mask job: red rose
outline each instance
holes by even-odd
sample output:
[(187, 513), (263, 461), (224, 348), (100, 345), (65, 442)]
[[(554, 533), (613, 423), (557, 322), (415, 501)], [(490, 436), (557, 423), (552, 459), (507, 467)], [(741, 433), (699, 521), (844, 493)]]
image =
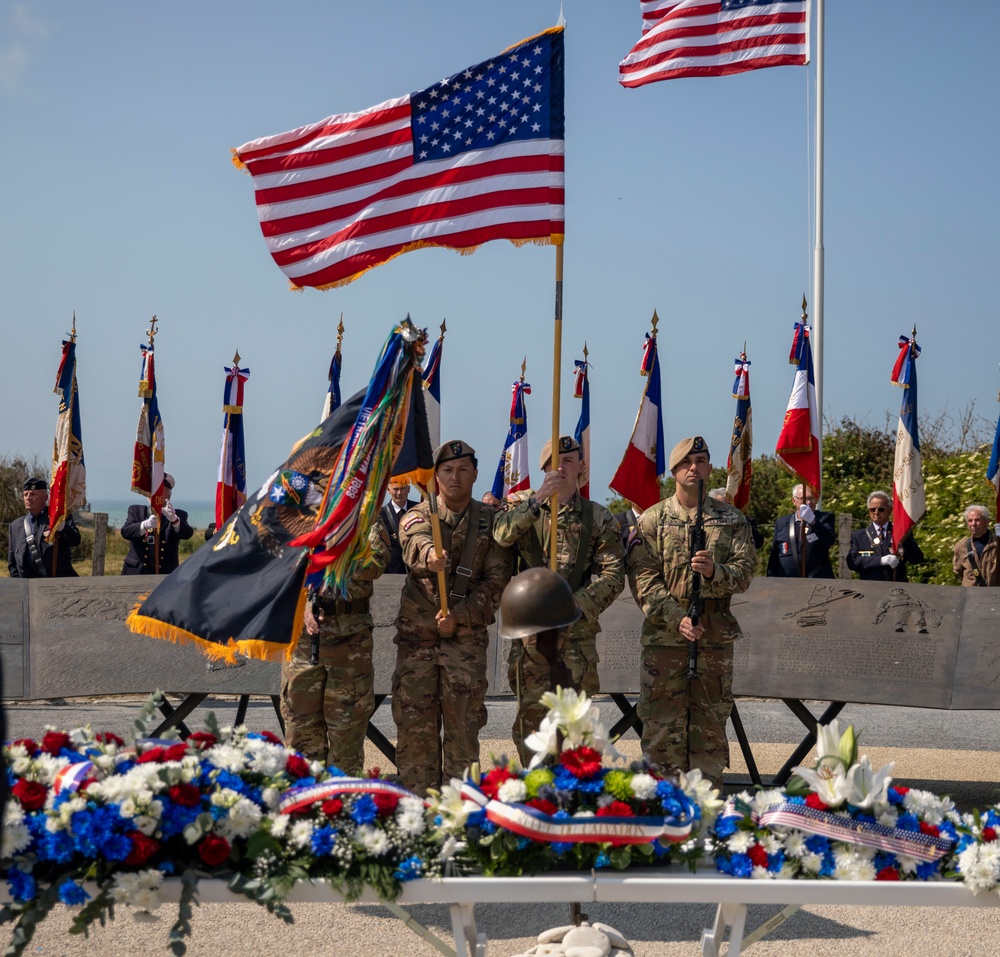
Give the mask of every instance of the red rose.
[(265, 730), (259, 733), (263, 739), (268, 742), (280, 746), (285, 745), (281, 738), (271, 731)]
[(187, 739), (188, 743), (202, 750), (212, 748), (218, 743), (218, 739), (210, 733), (202, 731), (191, 734)]
[(923, 834), (935, 837), (940, 836), (940, 829), (935, 825), (925, 822), (920, 822), (920, 830)]
[(186, 743), (180, 742), (165, 749), (163, 759), (165, 761), (180, 761), (187, 753), (188, 748)]
[(310, 769), (308, 761), (299, 754), (293, 753), (288, 756), (285, 769), (287, 773), (296, 778), (302, 778), (310, 775)]
[(399, 803), (399, 796), (389, 793), (390, 794), (375, 793), (372, 796), (380, 817), (387, 817), (395, 811)]
[(374, 766), (369, 769), (366, 776), (370, 779), (379, 779), (381, 776), (381, 771), (378, 766)]
[(18, 799), (25, 811), (34, 811), (39, 809), (44, 805), (47, 795), (47, 788), (41, 783), (20, 778), (11, 789), (11, 794)]
[(96, 741), (106, 744), (114, 744), (119, 747), (124, 746), (124, 739), (113, 733), (109, 732), (101, 732), (96, 735)]
[(756, 844), (748, 850), (747, 855), (753, 865), (765, 868), (768, 866), (768, 855), (765, 849), (760, 844)]
[(127, 865), (142, 866), (160, 849), (160, 843), (139, 831), (132, 831), (128, 836), (132, 842), (132, 849), (122, 863)]
[(593, 748), (582, 746), (575, 749), (562, 752), (560, 756), (560, 761), (567, 770), (575, 777), (579, 779), (589, 778), (597, 774), (601, 769), (601, 755)]
[(899, 795), (904, 796), (909, 793), (910, 789), (909, 787), (898, 785), (894, 785), (893, 788)]
[(66, 732), (48, 731), (43, 737), (40, 749), (56, 757), (62, 749), (70, 747), (70, 737)]
[(207, 866), (217, 866), (228, 860), (230, 853), (230, 844), (225, 838), (209, 833), (199, 844), (197, 848), (199, 857)]
[(828, 810), (828, 806), (815, 793), (811, 793), (806, 797), (805, 802), (806, 806), (819, 810)]
[(321, 807), (322, 812), (329, 817), (336, 817), (343, 811), (343, 803), (341, 799), (337, 798), (330, 798), (322, 802)]
[(167, 792), (169, 798), (176, 804), (183, 807), (196, 807), (201, 801), (201, 792), (196, 786), (189, 783), (180, 783), (169, 788)]
[(497, 799), (497, 793), (500, 786), (505, 782), (516, 778), (516, 775), (512, 773), (505, 767), (499, 767), (493, 769), (484, 776), (481, 781), (480, 788), (485, 795), (492, 799)]
[(875, 880), (880, 881), (897, 881), (901, 880), (899, 872), (895, 867), (888, 866), (877, 872)]
[(26, 738), (16, 740), (12, 744), (12, 746), (23, 745), (28, 752), (31, 755), (38, 751), (38, 745), (33, 739)]
[(596, 816), (603, 816), (622, 817), (635, 816), (632, 808), (625, 802), (614, 800), (610, 804), (600, 808), (596, 812)]
[(992, 826), (988, 826), (982, 829), (982, 838), (984, 842), (989, 843), (995, 841), (997, 838), (997, 832)]
[(558, 810), (558, 806), (554, 803), (544, 799), (536, 797), (525, 802), (528, 806), (536, 809), (548, 815), (554, 815)]
[(162, 762), (164, 759), (165, 750), (161, 747), (157, 746), (148, 750), (137, 756), (136, 763), (149, 763)]

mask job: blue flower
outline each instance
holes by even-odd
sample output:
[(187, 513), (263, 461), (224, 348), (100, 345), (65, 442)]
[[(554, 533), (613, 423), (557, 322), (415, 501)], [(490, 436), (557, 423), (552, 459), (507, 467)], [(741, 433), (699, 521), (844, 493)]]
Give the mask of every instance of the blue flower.
[(570, 852), (573, 846), (571, 842), (553, 842), (550, 846), (553, 853), (558, 856), (564, 855)]
[(522, 836), (517, 838), (516, 846), (517, 850), (523, 850), (533, 843), (532, 842), (531, 839)]
[(829, 853), (829, 840), (821, 835), (812, 835), (805, 840), (805, 845), (810, 852), (824, 855)]
[(39, 850), (40, 859), (63, 863), (68, 862), (73, 856), (76, 850), (71, 836), (65, 830), (56, 832), (46, 832), (38, 838)]
[(939, 872), (941, 861), (920, 862), (916, 868), (916, 874), (918, 879), (923, 880), (928, 880)]
[(873, 865), (876, 872), (880, 872), (887, 867), (897, 867), (897, 860), (895, 855), (884, 851), (878, 851), (873, 860)]
[(351, 812), (351, 816), (355, 823), (360, 825), (373, 822), (376, 818), (378, 813), (377, 808), (372, 798), (367, 795), (363, 795), (355, 801), (354, 806)]
[(606, 868), (610, 866), (610, 860), (607, 854), (602, 851), (597, 856), (594, 863), (594, 868)]
[(783, 866), (785, 861), (785, 853), (784, 849), (780, 849), (772, 854), (768, 854), (768, 862), (767, 867), (768, 871), (775, 873), (779, 872)]
[(328, 856), (332, 851), (337, 830), (329, 826), (324, 826), (313, 831), (311, 839), (311, 844), (313, 852), (318, 856)]
[(800, 805), (805, 805), (805, 798), (798, 796), (790, 796), (786, 798), (788, 803)]
[(331, 765), (327, 769), (329, 776), (334, 778), (347, 777), (346, 772), (336, 767)]
[(670, 855), (671, 848), (669, 844), (665, 845), (658, 840), (654, 840), (651, 845), (655, 856), (658, 860)]
[(890, 805), (899, 806), (903, 804), (904, 800), (904, 795), (900, 793), (895, 787), (889, 787), (887, 792), (888, 800)]
[(83, 904), (92, 897), (78, 884), (74, 881), (70, 880), (66, 880), (59, 886), (59, 896), (61, 901), (68, 906), (78, 906)]
[(168, 876), (173, 874), (175, 871), (175, 865), (169, 861), (163, 861), (158, 867), (161, 873)]
[(958, 833), (953, 823), (949, 820), (944, 820), (939, 826), (939, 836), (947, 839), (951, 841), (956, 841), (958, 838)]
[(914, 814), (907, 812), (899, 816), (896, 826), (900, 829), (908, 831), (919, 832), (920, 828), (919, 820)]
[(483, 833), (487, 835), (491, 835), (496, 832), (497, 826), (491, 821), (485, 820), (481, 826)]
[(423, 862), (418, 856), (413, 855), (408, 858), (399, 864), (394, 874), (395, 879), (404, 882), (416, 879), (422, 876), (423, 868)]
[(741, 853), (735, 853), (731, 856), (729, 873), (738, 878), (749, 878), (753, 870), (753, 866), (748, 855)]
[(578, 782), (578, 790), (583, 793), (598, 794), (602, 792), (604, 788), (603, 778), (600, 776), (590, 779)]
[(14, 867), (8, 873), (8, 882), (11, 895), (17, 902), (24, 902), (32, 900), (37, 896), (37, 884), (33, 876)]
[(833, 874), (835, 867), (835, 861), (832, 853), (828, 851), (824, 856), (823, 862), (820, 869), (820, 877), (829, 877)]
[(737, 824), (740, 818), (733, 816), (729, 816), (717, 819), (715, 826), (715, 832), (718, 837), (723, 838), (729, 837), (737, 831)]
[(481, 808), (468, 814), (467, 821), (468, 825), (477, 827), (481, 826), (486, 819), (486, 814), (485, 809)]

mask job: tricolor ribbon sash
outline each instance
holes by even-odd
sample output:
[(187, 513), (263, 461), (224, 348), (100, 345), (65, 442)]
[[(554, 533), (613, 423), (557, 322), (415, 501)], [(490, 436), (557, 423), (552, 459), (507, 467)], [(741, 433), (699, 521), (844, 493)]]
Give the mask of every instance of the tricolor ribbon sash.
[(301, 810), (319, 801), (325, 800), (339, 794), (378, 794), (391, 795), (401, 798), (418, 796), (401, 786), (377, 779), (365, 778), (348, 778), (344, 777), (317, 784), (293, 787), (283, 792), (279, 806), (279, 814), (289, 814)]
[(759, 826), (767, 827), (776, 825), (793, 828), (845, 843), (861, 845), (908, 856), (927, 862), (939, 860), (951, 849), (953, 842), (947, 838), (891, 827), (874, 822), (859, 821), (830, 812), (791, 802), (785, 802), (759, 816)]
[(56, 774), (53, 783), (53, 794), (58, 795), (64, 791), (71, 792), (77, 791), (83, 781), (90, 777), (95, 765), (90, 761), (84, 761), (62, 767)]
[(571, 818), (558, 818), (523, 804), (502, 802), (488, 798), (479, 788), (466, 781), (461, 790), (462, 798), (473, 802), (485, 810), (487, 818), (496, 825), (532, 840), (546, 842), (582, 842), (623, 844), (643, 844), (658, 840), (679, 843), (689, 838), (694, 819), (691, 815), (682, 820), (659, 817), (577, 815)]

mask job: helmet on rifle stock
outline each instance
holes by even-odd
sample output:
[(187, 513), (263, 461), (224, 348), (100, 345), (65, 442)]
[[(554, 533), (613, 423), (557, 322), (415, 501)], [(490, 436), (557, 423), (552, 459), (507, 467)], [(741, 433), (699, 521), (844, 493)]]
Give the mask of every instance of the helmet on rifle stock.
[(569, 583), (558, 573), (546, 567), (537, 567), (525, 570), (510, 580), (503, 593), (500, 605), (500, 637), (510, 639), (524, 639), (545, 631), (567, 627), (579, 619), (582, 612), (574, 597)]

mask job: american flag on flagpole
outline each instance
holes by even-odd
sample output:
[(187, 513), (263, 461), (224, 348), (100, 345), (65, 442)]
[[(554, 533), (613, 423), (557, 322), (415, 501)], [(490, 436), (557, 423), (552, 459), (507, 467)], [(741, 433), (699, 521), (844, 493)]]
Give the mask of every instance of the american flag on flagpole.
[(590, 401), (589, 378), (589, 363), (587, 359), (587, 349), (584, 345), (584, 360), (575, 360), (576, 377), (575, 382), (574, 397), (581, 399), (581, 410), (574, 436), (581, 449), (583, 465), (581, 469), (581, 482), (579, 489), (581, 496), (585, 498), (590, 498), (590, 465), (591, 461), (590, 448)]
[(651, 0), (642, 3), (643, 35), (620, 64), (619, 82), (626, 87), (637, 87), (662, 80), (693, 76), (720, 76), (780, 65), (804, 65), (809, 62), (808, 0)]
[(63, 350), (54, 390), (60, 397), (57, 427), (54, 444), (52, 474), (50, 485), (48, 539), (52, 541), (71, 513), (83, 506), (86, 500), (86, 472), (82, 442), (82, 430), (77, 381), (75, 319), (74, 315), (74, 332), (62, 344)]
[(215, 519), (217, 527), (221, 528), (228, 518), (240, 508), (247, 498), (247, 490), (243, 419), (244, 385), (250, 374), (249, 368), (239, 368), (240, 356), (236, 353), (232, 366), (225, 369), (226, 377), (223, 406), (224, 422), (216, 492)]
[(916, 341), (915, 327), (911, 336), (900, 335), (898, 342), (900, 350), (890, 380), (904, 390), (897, 434), (893, 478), (893, 518), (892, 523), (893, 551), (898, 551), (900, 545), (926, 511), (926, 502), (922, 471), (917, 414), (917, 385), (916, 360), (921, 350)]
[(513, 382), (509, 430), (502, 450), (491, 491), (497, 499), (505, 499), (509, 494), (530, 489), (530, 468), (528, 446), (525, 396), (531, 393), (531, 386), (524, 382), (523, 368), (520, 380)]
[(752, 470), (752, 413), (750, 395), (749, 369), (751, 364), (744, 350), (735, 361), (735, 378), (732, 396), (737, 399), (736, 411), (727, 465), (727, 477), (726, 490), (729, 498), (736, 508), (745, 511), (750, 501)]
[(339, 114), (286, 133), (256, 139), (234, 150), (233, 161), (252, 175), (261, 230), (271, 256), (295, 287), (330, 288), (347, 284), (368, 270), (410, 250), (430, 245), (469, 251), (490, 240), (561, 244), (564, 230), (563, 27), (556, 27), (522, 41), (499, 55), (420, 90), (356, 113)]
[(783, 425), (776, 446), (776, 456), (786, 467), (814, 489), (818, 501), (821, 494), (821, 470), (819, 436), (819, 421), (811, 346), (809, 340), (810, 327), (803, 322), (796, 322), (794, 326), (793, 341), (788, 362), (796, 365), (796, 371)]
[[(995, 523), (1000, 524), (1000, 418), (998, 418), (996, 433), (986, 474), (987, 480), (995, 487), (995, 509), (993, 513)], [(997, 400), (1000, 401), (1000, 393)]]

